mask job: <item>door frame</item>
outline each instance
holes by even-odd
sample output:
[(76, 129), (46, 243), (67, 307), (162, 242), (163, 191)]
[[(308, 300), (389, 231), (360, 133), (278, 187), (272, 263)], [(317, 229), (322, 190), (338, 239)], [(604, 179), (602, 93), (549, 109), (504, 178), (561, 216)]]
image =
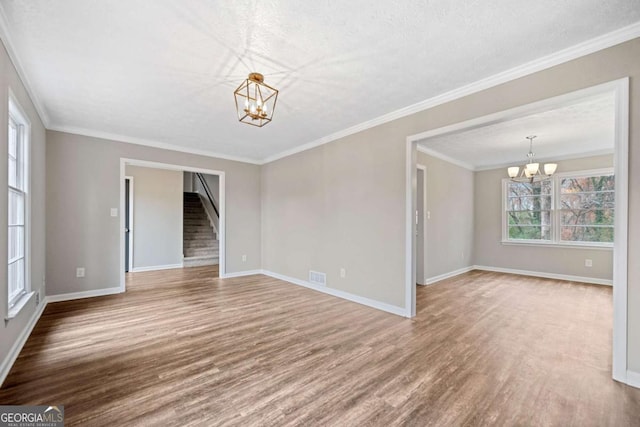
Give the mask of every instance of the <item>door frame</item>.
[[(427, 260), (427, 194), (427, 167), (424, 165), (418, 163), (416, 166), (416, 170), (421, 170), (423, 175), (422, 184), (423, 189), (422, 196), (423, 204), (422, 208), (423, 240), (423, 270), (422, 285), (427, 285), (427, 274), (426, 270)], [(416, 183), (417, 181), (417, 171), (416, 173)], [(416, 277), (416, 279), (416, 285), (418, 282)], [(417, 256), (417, 249), (416, 251), (416, 258)]]
[[(120, 158), (120, 212), (124, 212), (124, 182), (126, 166), (136, 166), (159, 169), (184, 172), (191, 172), (215, 175), (219, 176), (219, 233), (218, 237), (219, 243), (219, 277), (223, 279), (226, 275), (226, 208), (225, 185), (225, 172), (217, 170), (207, 169), (183, 165), (156, 162), (129, 158)], [(119, 234), (120, 258), (120, 292), (126, 292), (126, 283), (124, 269), (124, 233), (120, 232)], [(120, 215), (120, 231), (124, 231), (124, 215)]]
[[(134, 212), (134, 176), (125, 176), (124, 179), (129, 181), (129, 246), (129, 254), (128, 258), (129, 266), (129, 272), (131, 272), (133, 268), (133, 251), (134, 243), (133, 245), (134, 237), (133, 228)], [(126, 207), (120, 212), (126, 213)], [(124, 230), (124, 226), (122, 229)]]
[(412, 135), (406, 136), (405, 193), (406, 208), (405, 221), (405, 312), (407, 317), (415, 317), (415, 279), (416, 271), (415, 258), (416, 245), (414, 225), (414, 215), (416, 203), (416, 154), (418, 142), (433, 137), (488, 125), (548, 110), (591, 95), (614, 92), (615, 96), (615, 131), (614, 154), (614, 173), (616, 177), (615, 195), (616, 201), (613, 260), (613, 342), (612, 379), (625, 383), (634, 375), (627, 370), (627, 292), (628, 270), (628, 230), (629, 130), (629, 76), (616, 80), (516, 107), (510, 109)]

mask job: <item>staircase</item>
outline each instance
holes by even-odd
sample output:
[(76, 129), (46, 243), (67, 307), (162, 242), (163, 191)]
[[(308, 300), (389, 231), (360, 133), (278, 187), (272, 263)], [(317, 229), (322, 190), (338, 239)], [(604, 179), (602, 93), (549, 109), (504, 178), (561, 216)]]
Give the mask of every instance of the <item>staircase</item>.
[(214, 230), (210, 223), (208, 216), (198, 194), (185, 192), (183, 203), (183, 263), (184, 267), (190, 267), (208, 265), (217, 265), (219, 262), (219, 244)]

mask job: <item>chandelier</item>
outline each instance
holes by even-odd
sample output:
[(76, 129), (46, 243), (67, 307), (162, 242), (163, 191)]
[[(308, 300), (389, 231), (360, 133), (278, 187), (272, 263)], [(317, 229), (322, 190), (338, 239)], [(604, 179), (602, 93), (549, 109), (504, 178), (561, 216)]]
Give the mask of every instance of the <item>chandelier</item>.
[(536, 137), (535, 135), (525, 137), (529, 140), (530, 148), (527, 155), (528, 161), (522, 168), (520, 172), (520, 167), (516, 166), (510, 167), (507, 168), (508, 174), (512, 181), (521, 182), (532, 182), (548, 179), (554, 174), (557, 168), (557, 163), (546, 163), (543, 168), (544, 172), (543, 174), (540, 169), (540, 164), (534, 161), (535, 154), (532, 149), (533, 141)]
[(234, 92), (237, 113), (240, 122), (259, 127), (261, 127), (271, 122), (278, 94), (277, 90), (265, 84), (263, 75), (259, 73), (250, 73), (247, 78)]

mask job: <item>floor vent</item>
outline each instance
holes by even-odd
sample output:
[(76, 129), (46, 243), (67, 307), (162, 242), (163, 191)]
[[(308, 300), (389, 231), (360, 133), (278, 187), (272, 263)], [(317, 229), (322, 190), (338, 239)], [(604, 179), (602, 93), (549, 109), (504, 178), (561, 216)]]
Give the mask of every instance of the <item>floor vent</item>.
[(324, 273), (313, 271), (309, 271), (309, 282), (313, 284), (322, 285), (322, 286), (326, 285), (326, 274)]

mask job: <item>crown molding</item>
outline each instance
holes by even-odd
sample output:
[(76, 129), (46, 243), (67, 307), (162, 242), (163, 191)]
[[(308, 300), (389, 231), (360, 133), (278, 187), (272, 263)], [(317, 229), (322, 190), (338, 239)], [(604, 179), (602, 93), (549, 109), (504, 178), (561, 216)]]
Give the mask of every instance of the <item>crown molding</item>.
[(420, 145), (417, 145), (417, 151), (421, 152), (432, 157), (437, 158), (444, 161), (455, 165), (461, 167), (470, 171), (475, 171), (476, 169), (474, 165), (465, 162), (449, 156), (434, 150), (424, 147)]
[(392, 112), (326, 136), (306, 144), (279, 153), (263, 159), (262, 163), (268, 163), (300, 152), (305, 151), (391, 121), (414, 114), (499, 85), (552, 67), (573, 60), (621, 43), (640, 37), (640, 22), (633, 24), (562, 50), (515, 67), (478, 81)]
[(263, 164), (259, 160), (237, 156), (228, 155), (206, 150), (192, 148), (166, 143), (140, 138), (81, 128), (65, 126), (50, 126), (48, 130), (86, 136), (118, 142), (127, 143), (162, 149), (191, 154), (233, 161), (258, 165)]
[(26, 74), (17, 54), (9, 32), (7, 16), (1, 3), (0, 4), (0, 38), (4, 45), (10, 59), (17, 72), (18, 76), (21, 80), (43, 124), (45, 128), (49, 127), (50, 121), (49, 117), (43, 104), (37, 94), (33, 89), (32, 85)]

